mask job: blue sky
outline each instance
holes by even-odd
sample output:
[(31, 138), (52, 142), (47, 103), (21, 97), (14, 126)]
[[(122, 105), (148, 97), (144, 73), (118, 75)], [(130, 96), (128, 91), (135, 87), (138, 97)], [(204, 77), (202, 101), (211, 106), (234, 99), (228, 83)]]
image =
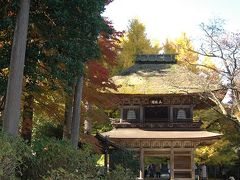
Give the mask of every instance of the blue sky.
[(181, 32), (186, 32), (191, 39), (196, 40), (200, 37), (200, 32), (199, 24), (202, 22), (206, 22), (210, 19), (216, 17), (222, 18), (226, 20), (226, 27), (232, 31), (238, 31), (240, 28), (240, 0), (115, 0), (105, 8), (106, 10), (103, 15), (113, 22), (114, 27), (118, 30), (126, 30), (130, 19), (134, 18), (138, 18), (141, 22), (145, 24), (148, 37), (154, 42), (158, 42), (163, 43), (166, 38), (174, 39), (180, 36)]

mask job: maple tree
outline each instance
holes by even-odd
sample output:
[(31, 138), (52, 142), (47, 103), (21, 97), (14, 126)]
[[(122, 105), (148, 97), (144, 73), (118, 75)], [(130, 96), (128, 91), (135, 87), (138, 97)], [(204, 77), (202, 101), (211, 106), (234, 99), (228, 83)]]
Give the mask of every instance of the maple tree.
[[(110, 79), (111, 69), (117, 65), (117, 55), (120, 50), (119, 43), (119, 39), (122, 35), (122, 32), (118, 32), (114, 30), (110, 23), (108, 22), (109, 25), (112, 29), (113, 34), (107, 34), (103, 32), (99, 35), (98, 42), (100, 49), (101, 53), (101, 57), (99, 59), (93, 60), (86, 62), (84, 70), (85, 70), (84, 81), (83, 96), (82, 111), (81, 116), (85, 121), (84, 123), (92, 124), (94, 122), (104, 121), (108, 118), (104, 112), (104, 108), (114, 106), (115, 100), (110, 94), (106, 93), (110, 89), (116, 89), (116, 87)], [(69, 107), (72, 102), (67, 101), (70, 104), (66, 104), (65, 114), (64, 137), (69, 137), (70, 131), (71, 118), (70, 118), (72, 111), (71, 107)]]
[(107, 93), (111, 88), (116, 90), (116, 86), (110, 79), (111, 71), (117, 64), (117, 56), (120, 50), (119, 42), (119, 38), (122, 37), (122, 32), (118, 32), (114, 31), (114, 32), (110, 37), (106, 38), (106, 36), (102, 34), (99, 38), (99, 44), (101, 52), (101, 59), (94, 61), (89, 61), (86, 65), (86, 75), (85, 79), (84, 98), (85, 102), (92, 104), (96, 107), (95, 109), (98, 115), (92, 112), (87, 114), (92, 116), (91, 120), (99, 121), (107, 119), (106, 114), (101, 112), (106, 108), (115, 106), (116, 100), (112, 95)]

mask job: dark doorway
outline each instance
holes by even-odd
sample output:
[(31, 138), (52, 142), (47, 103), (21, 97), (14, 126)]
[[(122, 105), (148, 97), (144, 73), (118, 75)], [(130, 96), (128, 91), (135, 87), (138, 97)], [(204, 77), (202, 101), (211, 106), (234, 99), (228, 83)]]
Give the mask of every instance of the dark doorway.
[(169, 117), (169, 107), (165, 106), (160, 106), (158, 107), (146, 107), (144, 108), (145, 116), (145, 121), (148, 122), (161, 122), (168, 121)]

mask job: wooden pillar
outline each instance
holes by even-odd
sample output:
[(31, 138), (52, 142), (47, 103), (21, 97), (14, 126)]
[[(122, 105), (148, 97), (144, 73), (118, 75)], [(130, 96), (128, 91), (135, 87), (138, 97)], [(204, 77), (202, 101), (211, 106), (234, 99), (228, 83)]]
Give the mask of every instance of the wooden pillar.
[(104, 162), (105, 172), (107, 173), (109, 171), (108, 158), (108, 154), (105, 150), (104, 157)]
[(120, 110), (120, 123), (122, 123), (123, 119), (123, 107), (121, 105)]
[(140, 148), (140, 172), (139, 179), (144, 179), (144, 152), (143, 148)]
[(173, 122), (173, 107), (171, 105), (170, 110), (170, 122)]
[(173, 148), (171, 148), (170, 159), (170, 179), (173, 180), (174, 180), (174, 153)]
[(192, 178), (190, 179), (195, 180), (195, 166), (194, 157), (194, 153), (195, 149), (192, 149), (191, 152), (191, 166), (192, 170), (191, 174)]
[(144, 111), (143, 106), (140, 106), (140, 121), (142, 124), (144, 120), (144, 116), (143, 118), (144, 114)]
[(106, 137), (104, 145), (104, 161), (105, 173), (109, 172), (109, 149), (108, 140)]

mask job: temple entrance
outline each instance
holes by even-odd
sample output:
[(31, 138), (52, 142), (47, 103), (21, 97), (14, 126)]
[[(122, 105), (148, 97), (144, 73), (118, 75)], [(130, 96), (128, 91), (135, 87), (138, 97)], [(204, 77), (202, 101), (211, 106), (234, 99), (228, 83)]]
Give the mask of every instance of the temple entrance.
[(146, 148), (142, 148), (140, 151), (140, 175), (139, 179), (150, 180), (188, 180), (194, 180), (195, 175), (194, 162), (194, 149), (192, 148), (166, 148), (160, 149)]
[(144, 159), (144, 179), (148, 180), (169, 180), (170, 178), (170, 157), (164, 156), (146, 156)]

